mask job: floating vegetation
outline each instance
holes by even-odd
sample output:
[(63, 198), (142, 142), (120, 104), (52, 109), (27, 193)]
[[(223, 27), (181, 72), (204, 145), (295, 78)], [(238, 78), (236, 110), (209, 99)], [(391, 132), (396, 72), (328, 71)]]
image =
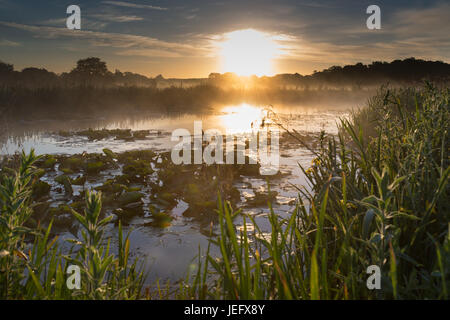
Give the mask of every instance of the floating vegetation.
[(86, 130), (76, 132), (60, 131), (57, 134), (60, 136), (68, 138), (74, 136), (79, 136), (86, 137), (90, 141), (96, 141), (113, 138), (116, 140), (122, 140), (126, 142), (131, 142), (137, 140), (143, 140), (147, 138), (150, 134), (150, 130), (141, 130), (133, 131), (130, 129), (114, 129), (110, 130), (106, 129), (95, 130), (90, 128)]
[(49, 195), (51, 189), (51, 185), (41, 180), (37, 180), (33, 185), (32, 190), (32, 195), (34, 199), (40, 199)]
[(105, 155), (112, 159), (116, 159), (117, 157), (117, 155), (109, 149), (108, 148), (104, 148), (102, 151), (106, 154)]
[(87, 180), (87, 177), (83, 175), (81, 175), (74, 179), (71, 179), (72, 186), (73, 185), (84, 186)]
[(255, 207), (267, 205), (270, 202), (274, 202), (274, 201), (278, 195), (278, 192), (274, 191), (267, 192), (255, 190), (254, 191), (255, 196), (247, 198), (247, 206), (250, 207)]
[(152, 213), (151, 218), (152, 216), (152, 220), (150, 223), (145, 224), (154, 227), (161, 228), (165, 228), (169, 227), (174, 219), (171, 215), (165, 212), (157, 211), (154, 207), (150, 207), (150, 209)]
[(55, 157), (52, 155), (47, 155), (43, 157), (42, 160), (43, 161), (41, 165), (42, 168), (51, 169), (53, 168), (57, 161)]
[(141, 181), (154, 172), (150, 164), (147, 160), (131, 160), (124, 165), (122, 172), (126, 175), (132, 180), (137, 181)]
[(56, 182), (64, 186), (64, 189), (67, 194), (72, 194), (73, 192), (72, 184), (70, 178), (66, 175), (60, 175), (55, 178), (55, 182)]
[[(69, 218), (71, 209), (82, 210), (80, 196), (85, 189), (90, 188), (100, 192), (103, 205), (102, 215), (113, 215), (119, 220), (129, 222), (132, 217), (150, 215), (153, 220), (149, 226), (166, 227), (174, 219), (169, 213), (182, 201), (187, 206), (179, 214), (207, 221), (217, 218), (215, 211), (217, 206), (218, 192), (235, 207), (242, 200), (238, 186), (244, 184), (243, 177), (258, 178), (260, 165), (205, 165), (175, 165), (171, 160), (170, 152), (156, 152), (152, 150), (135, 150), (117, 153), (105, 147), (102, 153), (86, 153), (70, 155), (45, 155), (36, 161), (35, 182), (33, 186), (33, 198), (35, 202), (35, 214), (33, 218), (39, 223), (48, 224), (54, 217), (56, 228), (70, 229), (77, 222)], [(129, 130), (85, 130), (82, 134), (94, 139), (113, 136), (123, 138), (127, 135), (144, 138), (150, 131), (133, 132)], [(2, 172), (11, 171), (19, 165), (16, 155), (2, 160)], [(257, 194), (253, 200), (255, 205), (259, 203), (265, 205), (271, 197)], [(67, 204), (61, 205), (62, 198)]]
[(141, 200), (144, 196), (142, 193), (138, 192), (124, 192), (119, 196), (118, 201), (119, 205), (123, 206), (127, 205), (131, 203), (136, 203), (141, 201)]

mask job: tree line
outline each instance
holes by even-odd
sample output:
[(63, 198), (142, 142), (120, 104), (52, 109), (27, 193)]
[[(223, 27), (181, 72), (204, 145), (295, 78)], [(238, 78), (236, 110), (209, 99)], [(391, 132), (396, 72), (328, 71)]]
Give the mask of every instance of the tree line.
[[(376, 61), (369, 64), (357, 63), (353, 65), (335, 66), (319, 71), (315, 71), (310, 75), (302, 75), (298, 73), (290, 74), (279, 74), (272, 77), (258, 77), (254, 76), (246, 79), (246, 83), (251, 82), (253, 86), (264, 87), (289, 87), (299, 89), (308, 89), (313, 87), (317, 88), (350, 86), (354, 87), (369, 86), (377, 86), (386, 82), (410, 85), (421, 83), (425, 80), (435, 82), (450, 81), (450, 64), (440, 61), (428, 61), (412, 57), (402, 60), (395, 60), (391, 62)], [(242, 82), (239, 76), (232, 73), (212, 73), (208, 76), (210, 81), (220, 86)]]
[[(342, 87), (348, 86), (357, 87), (378, 85), (385, 82), (413, 85), (426, 80), (437, 82), (446, 82), (450, 80), (450, 64), (440, 61), (428, 61), (411, 57), (403, 60), (395, 60), (391, 62), (376, 61), (369, 64), (358, 63), (353, 65), (335, 66), (319, 71), (315, 71), (310, 75), (302, 75), (298, 73), (288, 74), (279, 74), (272, 77), (262, 76), (240, 77), (233, 73), (211, 73), (207, 79), (191, 79), (192, 85), (203, 85), (207, 84), (223, 88), (234, 87), (248, 87), (298, 89)], [(27, 67), (20, 71), (14, 70), (14, 65), (0, 61), (0, 86), (37, 88), (42, 87), (55, 87), (60, 86), (71, 87), (78, 86), (101, 87), (114, 87), (131, 86), (156, 88), (158, 83), (164, 87), (171, 86), (182, 86), (182, 79), (164, 79), (161, 74), (154, 78), (131, 72), (109, 71), (106, 63), (97, 57), (88, 57), (77, 61), (75, 66), (71, 71), (57, 74), (43, 68)]]
[(75, 67), (69, 72), (64, 72), (59, 74), (49, 71), (44, 68), (27, 67), (20, 71), (14, 70), (14, 65), (0, 61), (0, 85), (7, 86), (16, 86), (34, 88), (45, 87), (68, 86), (66, 87), (81, 86), (99, 87), (122, 86), (156, 87), (156, 80), (136, 73), (116, 71), (114, 73), (108, 70), (106, 63), (99, 58), (95, 57), (90, 57), (78, 60)]

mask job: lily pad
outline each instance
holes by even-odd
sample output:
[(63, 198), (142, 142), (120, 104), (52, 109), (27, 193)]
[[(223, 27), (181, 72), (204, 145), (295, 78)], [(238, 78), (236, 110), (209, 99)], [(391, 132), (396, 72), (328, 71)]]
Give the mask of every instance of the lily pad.
[(153, 220), (148, 224), (154, 227), (161, 228), (166, 228), (170, 226), (174, 218), (168, 214), (164, 212), (156, 212), (152, 214), (152, 218)]
[(51, 189), (51, 185), (43, 181), (39, 180), (33, 184), (32, 190), (32, 194), (34, 199), (39, 199), (44, 197), (48, 195)]
[(73, 193), (73, 190), (70, 178), (68, 176), (64, 175), (60, 175), (55, 178), (55, 182), (59, 183), (59, 184), (63, 185), (66, 193), (71, 194)]
[(122, 206), (140, 201), (144, 196), (142, 193), (138, 192), (126, 192), (122, 194), (118, 199), (119, 204)]

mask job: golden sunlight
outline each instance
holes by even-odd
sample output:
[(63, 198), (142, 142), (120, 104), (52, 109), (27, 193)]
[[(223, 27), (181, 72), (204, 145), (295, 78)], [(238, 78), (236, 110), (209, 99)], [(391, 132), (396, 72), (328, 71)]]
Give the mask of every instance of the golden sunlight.
[(233, 133), (237, 133), (250, 132), (253, 128), (259, 126), (265, 114), (261, 108), (244, 103), (243, 104), (234, 106), (229, 106), (222, 109), (223, 114), (219, 116), (220, 123), (228, 132)]
[(225, 38), (219, 45), (222, 62), (222, 72), (232, 72), (238, 75), (243, 76), (258, 75), (256, 76), (273, 75), (273, 60), (279, 52), (279, 48), (273, 37), (269, 34), (250, 29), (239, 30), (228, 33), (224, 35)]

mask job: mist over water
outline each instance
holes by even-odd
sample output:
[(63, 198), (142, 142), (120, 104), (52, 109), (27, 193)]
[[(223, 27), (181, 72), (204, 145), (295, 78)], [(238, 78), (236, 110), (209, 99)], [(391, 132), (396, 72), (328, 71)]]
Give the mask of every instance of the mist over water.
[[(195, 114), (167, 113), (153, 113), (112, 115), (103, 117), (87, 117), (83, 119), (61, 120), (46, 119), (34, 120), (9, 120), (3, 119), (2, 128), (0, 132), (0, 155), (10, 155), (22, 150), (28, 151), (33, 147), (38, 154), (71, 154), (84, 151), (93, 152), (109, 146), (117, 148), (121, 151), (144, 148), (171, 148), (170, 139), (166, 136), (177, 128), (184, 128), (193, 132), (194, 121), (202, 121), (204, 130), (215, 128), (221, 131), (225, 134), (226, 130), (238, 132), (248, 130), (253, 122), (259, 119), (265, 107), (243, 103), (219, 108), (215, 111)], [(323, 130), (331, 134), (337, 133), (335, 123), (339, 116), (346, 115), (350, 109), (358, 107), (358, 103), (333, 106), (287, 106), (272, 108), (283, 121), (283, 125), (287, 128), (294, 128), (298, 131), (313, 132), (319, 132)], [(107, 145), (99, 143), (91, 143), (82, 139), (70, 141), (58, 135), (59, 131), (79, 131), (89, 129), (97, 130), (108, 129), (152, 130), (156, 137), (148, 141), (123, 144), (119, 142), (109, 141)]]

